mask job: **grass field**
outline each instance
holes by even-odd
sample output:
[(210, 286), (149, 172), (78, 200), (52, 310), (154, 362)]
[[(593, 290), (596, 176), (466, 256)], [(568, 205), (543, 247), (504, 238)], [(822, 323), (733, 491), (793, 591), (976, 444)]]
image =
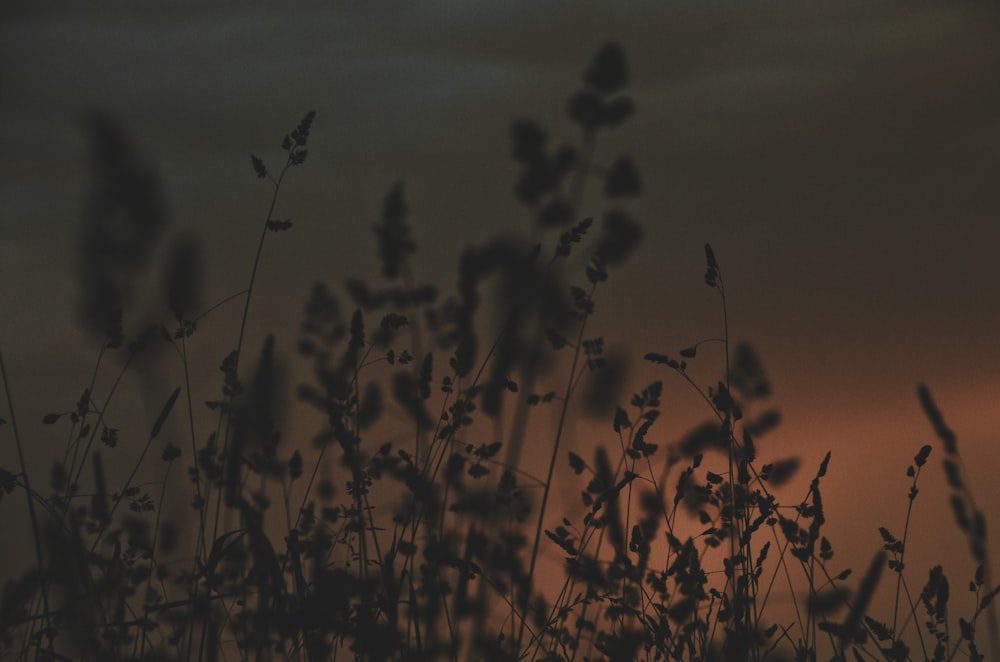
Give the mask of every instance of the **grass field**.
[[(207, 306), (198, 295), (206, 258), (196, 238), (163, 236), (162, 204), (151, 176), (114, 120), (96, 115), (89, 124), (96, 183), (85, 217), (80, 324), (94, 337), (98, 357), (76, 403), (55, 403), (43, 421), (17, 420), (17, 388), (0, 356), (4, 391), (0, 436), (17, 450), (18, 465), (0, 468), (1, 513), (24, 507), (30, 526), (26, 570), (5, 582), (0, 615), (0, 644), (5, 658), (63, 660), (372, 659), (525, 660), (975, 660), (999, 651), (985, 519), (970, 489), (954, 435), (923, 385), (915, 393), (939, 442), (906, 451), (886, 473), (905, 472), (911, 480), (906, 521), (886, 524), (868, 567), (840, 567), (837, 540), (828, 539), (823, 497), (830, 454), (817, 467), (767, 453), (766, 435), (781, 423), (761, 357), (748, 345), (730, 339), (724, 261), (705, 244), (705, 295), (717, 299), (722, 323), (712, 338), (631, 357), (655, 371), (656, 378), (633, 389), (623, 361), (592, 328), (603, 297), (615, 297), (615, 275), (642, 240), (644, 231), (627, 206), (642, 191), (642, 177), (628, 154), (602, 165), (592, 162), (598, 140), (633, 114), (624, 51), (611, 42), (595, 54), (566, 110), (581, 132), (578, 144), (550, 145), (546, 129), (531, 119), (512, 122), (511, 152), (520, 169), (514, 191), (532, 220), (528, 231), (466, 248), (457, 258), (457, 283), (452, 292), (423, 281), (410, 265), (417, 248), (401, 183), (388, 190), (374, 235), (382, 273), (379, 283), (347, 278), (343, 290), (318, 282), (306, 296), (294, 372), (275, 349), (274, 337), (253, 337), (248, 327), (264, 245), (300, 228), (281, 216), (283, 182), (306, 164), (314, 113), (310, 112), (281, 140), (281, 161), (253, 156), (251, 172), (273, 190), (246, 288)], [(917, 498), (948, 499), (959, 532), (978, 570), (973, 577), (947, 578), (942, 569), (909, 567), (909, 524)], [(665, 382), (689, 389), (703, 404), (703, 424), (677, 431), (661, 419)], [(226, 315), (238, 318), (237, 332), (211, 367), (192, 363), (207, 320)], [(115, 405), (135, 372), (163, 394), (143, 428)], [(43, 472), (25, 470), (25, 447), (52, 428), (67, 441)], [(154, 263), (160, 265), (159, 316), (133, 311), (134, 289)], [(291, 401), (315, 427), (307, 444), (287, 437)], [(599, 426), (609, 443), (585, 450), (571, 439), (579, 424)], [(921, 475), (942, 466), (949, 493), (920, 495)], [(586, 186), (600, 187), (606, 208), (581, 209)], [(210, 391), (191, 375), (208, 371), (219, 378)], [(701, 370), (719, 375), (705, 384)]]

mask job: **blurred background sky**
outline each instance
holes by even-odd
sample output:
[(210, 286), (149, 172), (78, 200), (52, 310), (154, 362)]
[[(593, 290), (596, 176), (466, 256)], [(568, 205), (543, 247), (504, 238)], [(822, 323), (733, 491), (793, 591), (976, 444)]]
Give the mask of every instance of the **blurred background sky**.
[[(635, 157), (646, 189), (630, 208), (645, 227), (645, 240), (630, 265), (616, 272), (598, 299), (598, 330), (636, 358), (636, 384), (660, 376), (666, 385), (659, 442), (681, 436), (692, 402), (680, 382), (637, 361), (646, 352), (672, 353), (720, 330), (718, 301), (703, 283), (705, 241), (713, 244), (726, 279), (732, 335), (759, 350), (785, 419), (761, 451), (774, 457), (797, 453), (804, 459), (801, 491), (827, 449), (834, 452), (826, 484), (828, 514), (864, 566), (881, 543), (875, 526), (902, 527), (908, 483), (903, 471), (921, 445), (935, 442), (914, 396), (917, 382), (927, 382), (952, 427), (993, 534), (1000, 535), (1000, 500), (994, 488), (1000, 457), (1000, 298), (1000, 21), (991, 3), (813, 2), (349, 2), (256, 3), (216, 1), (139, 7), (130, 2), (5, 2), (0, 16), (0, 337), (23, 427), (42, 473), (47, 450), (64, 442), (37, 422), (46, 411), (71, 408), (89, 375), (97, 347), (74, 327), (76, 238), (90, 177), (82, 114), (98, 108), (119, 119), (160, 175), (172, 226), (201, 233), (209, 255), (207, 302), (244, 288), (270, 190), (249, 168), (251, 151), (277, 166), (280, 140), (308, 110), (316, 109), (308, 162), (290, 176), (276, 215), (294, 219), (294, 230), (268, 240), (253, 315), (251, 349), (269, 329), (289, 355), (310, 283), (378, 274), (372, 229), (391, 184), (403, 181), (419, 248), (415, 270), (447, 291), (455, 280), (457, 251), (505, 229), (527, 229), (532, 219), (511, 195), (517, 168), (510, 157), (509, 126), (516, 116), (537, 119), (557, 142), (578, 139), (563, 110), (596, 48), (609, 39), (621, 42), (630, 62), (635, 119), (604, 136), (596, 158), (607, 163), (623, 151)], [(912, 562), (920, 579), (943, 548), (964, 559), (964, 546), (949, 513), (936, 444), (912, 531), (932, 552)], [(232, 334), (239, 323), (238, 306), (222, 311), (208, 333)], [(222, 355), (214, 347), (203, 359), (214, 369)], [(605, 204), (594, 196), (584, 201), (598, 214)]]

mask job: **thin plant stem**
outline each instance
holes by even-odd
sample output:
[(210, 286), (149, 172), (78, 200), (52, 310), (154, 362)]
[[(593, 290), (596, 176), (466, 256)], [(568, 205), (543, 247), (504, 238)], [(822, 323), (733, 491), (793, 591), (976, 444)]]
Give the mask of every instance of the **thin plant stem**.
[[(35, 555), (43, 601), (45, 630), (49, 631), (51, 610), (49, 601), (48, 588), (44, 563), (40, 529), (34, 506), (29, 476), (24, 455), (23, 446), (18, 426), (8, 377), (2, 351), (0, 351), (0, 375), (3, 381), (7, 405), (21, 472), (25, 488), (29, 517), (31, 523)], [(52, 638), (50, 634), (49, 639), (49, 650), (52, 651)]]
[[(536, 527), (525, 591), (530, 591), (533, 583), (540, 541), (544, 524), (544, 519), (561, 440), (566, 427), (566, 420), (570, 402), (569, 395), (576, 374), (582, 348), (582, 342), (586, 327), (587, 316), (582, 319), (577, 335), (572, 362), (566, 387), (566, 396), (562, 402), (544, 487)], [(527, 613), (522, 615), (522, 621), (517, 640), (517, 650), (520, 650)], [(596, 287), (596, 283), (591, 286), (588, 298), (592, 299)], [(522, 598), (522, 604), (526, 606), (527, 600)]]

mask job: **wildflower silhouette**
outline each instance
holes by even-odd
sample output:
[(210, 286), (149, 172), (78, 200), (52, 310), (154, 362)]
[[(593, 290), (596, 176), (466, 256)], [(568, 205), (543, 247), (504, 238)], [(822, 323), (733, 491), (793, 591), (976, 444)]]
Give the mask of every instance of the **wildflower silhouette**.
[[(650, 660), (983, 659), (981, 635), (997, 633), (985, 520), (973, 497), (952, 432), (924, 386), (917, 395), (940, 441), (954, 517), (979, 568), (969, 583), (971, 598), (959, 606), (940, 565), (918, 591), (908, 564), (909, 530), (921, 474), (935, 450), (923, 444), (908, 467), (907, 518), (877, 531), (883, 543), (857, 581), (827, 537), (823, 487), (837, 463), (832, 453), (811, 469), (797, 457), (772, 457), (765, 439), (781, 422), (763, 362), (749, 344), (732, 342), (723, 262), (706, 243), (704, 283), (722, 311), (722, 328), (683, 347), (643, 353), (656, 378), (626, 395), (628, 364), (591, 328), (616, 274), (642, 246), (643, 228), (627, 206), (644, 188), (638, 162), (626, 153), (599, 162), (598, 144), (635, 113), (624, 48), (610, 42), (599, 48), (565, 107), (580, 140), (558, 143), (539, 122), (521, 117), (510, 125), (511, 153), (519, 168), (512, 190), (532, 219), (525, 235), (502, 235), (460, 252), (453, 291), (422, 281), (413, 262), (419, 248), (402, 182), (391, 185), (373, 229), (380, 281), (346, 278), (343, 289), (318, 281), (307, 294), (296, 346), (310, 376), (293, 393), (321, 421), (310, 444), (285, 439), (289, 373), (274, 333), (255, 339), (248, 322), (267, 239), (308, 229), (278, 215), (285, 178), (306, 162), (315, 113), (310, 112), (282, 138), (280, 168), (253, 154), (249, 166), (270, 195), (245, 289), (205, 308), (201, 289), (208, 253), (195, 236), (170, 233), (154, 171), (114, 119), (96, 114), (89, 120), (95, 179), (80, 235), (80, 321), (100, 344), (96, 366), (75, 404), (54, 406), (38, 428), (18, 426), (12, 379), (0, 354), (5, 399), (0, 428), (17, 449), (18, 467), (0, 469), (0, 508), (24, 497), (31, 525), (31, 567), (6, 581), (0, 603), (0, 650), (16, 659), (187, 660), (241, 659), (322, 660)], [(227, 314), (229, 302), (243, 303), (237, 331), (216, 359), (218, 391), (204, 393), (191, 378), (191, 347), (202, 342), (203, 319)], [(138, 426), (111, 403), (150, 347), (159, 347), (160, 400), (150, 426)], [(662, 414), (668, 378), (693, 390), (705, 405), (705, 420), (690, 430), (672, 430)], [(25, 465), (23, 448), (51, 429), (68, 440), (42, 480)], [(587, 449), (567, 443), (573, 416), (593, 416), (612, 442)], [(553, 493), (568, 484), (578, 491), (578, 503), (557, 508)], [(705, 385), (688, 368), (697, 361), (720, 375)], [(588, 184), (603, 192), (603, 202), (582, 208)], [(876, 613), (878, 591), (894, 594), (888, 614)], [(164, 266), (159, 279), (148, 274), (159, 255)], [(785, 589), (789, 610), (772, 606)]]

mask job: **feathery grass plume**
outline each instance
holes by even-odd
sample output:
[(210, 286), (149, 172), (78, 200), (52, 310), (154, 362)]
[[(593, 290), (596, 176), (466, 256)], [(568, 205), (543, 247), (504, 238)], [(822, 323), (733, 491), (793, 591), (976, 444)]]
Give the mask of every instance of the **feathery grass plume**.
[(634, 112), (634, 103), (626, 96), (619, 94), (628, 84), (628, 67), (623, 48), (617, 42), (608, 42), (598, 50), (583, 76), (585, 87), (575, 94), (569, 101), (567, 111), (572, 119), (591, 132), (603, 127), (613, 127), (618, 125)]
[(801, 465), (801, 461), (797, 458), (793, 457), (763, 465), (760, 474), (761, 481), (767, 481), (772, 487), (778, 487), (788, 483), (797, 471)]
[(734, 350), (732, 369), (729, 378), (730, 385), (737, 390), (744, 401), (750, 401), (769, 397), (772, 393), (772, 388), (764, 370), (761, 360), (753, 348), (747, 343), (739, 343)]
[(640, 243), (643, 235), (642, 226), (621, 209), (612, 209), (604, 216), (603, 233), (595, 250), (595, 255), (600, 261), (602, 265), (611, 266), (618, 266), (624, 262)]
[(942, 416), (926, 386), (920, 385), (918, 389), (918, 396), (925, 413), (939, 438), (945, 447), (946, 457), (941, 461), (948, 485), (953, 491), (950, 500), (957, 524), (966, 535), (973, 559), (980, 564), (987, 562), (985, 519), (976, 504), (971, 491), (963, 478), (960, 466), (960, 458), (957, 451), (957, 439), (954, 433), (945, 423)]
[(678, 442), (677, 446), (684, 457), (693, 458), (700, 456), (710, 450), (726, 452), (729, 445), (729, 439), (725, 429), (721, 428), (718, 422), (706, 421), (690, 431)]
[(864, 643), (866, 635), (861, 626), (877, 587), (886, 564), (886, 551), (880, 550), (873, 558), (867, 570), (860, 583), (849, 612), (843, 624), (834, 632), (840, 641), (840, 649), (844, 651), (850, 642)]
[[(243, 490), (243, 467), (247, 466), (256, 473), (282, 474), (282, 468), (275, 456), (282, 416), (282, 403), (283, 371), (275, 355), (274, 336), (269, 334), (264, 341), (256, 368), (246, 387), (234, 390), (234, 394), (239, 396), (232, 401), (229, 416), (229, 440), (223, 463), (225, 469), (224, 490), (227, 505), (236, 508), (241, 501)], [(233, 378), (227, 375), (227, 381)]]
[(775, 409), (769, 409), (759, 414), (756, 418), (744, 422), (744, 432), (754, 437), (762, 436), (777, 428), (781, 421), (781, 412)]
[(150, 440), (156, 438), (160, 432), (174, 406), (181, 391), (181, 387), (177, 387), (171, 394), (154, 422), (149, 435)]
[(510, 132), (512, 157), (524, 167), (514, 186), (515, 195), (521, 203), (535, 210), (537, 224), (544, 229), (572, 224), (574, 211), (572, 205), (563, 195), (561, 191), (564, 180), (578, 164), (579, 156), (577, 149), (573, 145), (565, 144), (548, 153), (548, 133), (533, 120), (520, 119), (513, 121)]
[[(282, 142), (281, 148), (288, 153), (288, 159), (289, 165), (294, 166), (301, 165), (305, 161), (308, 151), (306, 146), (312, 123), (316, 115), (315, 111), (309, 111), (293, 131), (286, 135)], [(254, 164), (257, 170), (256, 160)]]
[(191, 316), (193, 312), (201, 308), (205, 266), (204, 248), (199, 237), (192, 233), (175, 236), (169, 247), (162, 275), (162, 284), (167, 304), (176, 321), (180, 323), (185, 322), (185, 315)]
[(90, 160), (95, 179), (87, 202), (83, 225), (78, 240), (78, 262), (80, 290), (79, 314), (86, 329), (103, 337), (120, 335), (120, 313), (134, 302), (136, 287), (149, 265), (159, 239), (167, 223), (160, 183), (153, 169), (145, 163), (120, 123), (106, 113), (92, 111), (85, 120), (90, 142)]
[(710, 244), (706, 243), (704, 247), (706, 258), (706, 272), (704, 278), (705, 281), (708, 286), (713, 288), (717, 287), (719, 272), (719, 267), (715, 257), (714, 252)]
[(939, 409), (937, 407), (928, 388), (921, 383), (918, 387), (918, 397), (925, 414), (932, 425), (938, 437), (944, 446), (945, 452), (950, 455), (957, 454), (956, 436), (944, 421)]
[(598, 50), (583, 76), (585, 82), (603, 95), (608, 95), (620, 91), (628, 85), (628, 69), (624, 50), (618, 42), (608, 42)]
[(386, 196), (383, 206), (382, 223), (373, 227), (378, 240), (378, 249), (381, 262), (382, 275), (388, 280), (394, 280), (399, 277), (406, 261), (416, 251), (416, 245), (410, 234), (410, 229), (406, 222), (408, 211), (404, 197), (402, 183), (397, 182)]
[[(988, 596), (994, 595), (1000, 588), (992, 586), (991, 571), (989, 564), (985, 518), (982, 512), (977, 506), (971, 490), (962, 476), (961, 460), (957, 450), (957, 437), (944, 420), (927, 387), (921, 383), (918, 387), (918, 398), (924, 412), (945, 449), (946, 457), (941, 461), (947, 482), (952, 491), (950, 502), (956, 523), (966, 537), (971, 556), (978, 565), (978, 583), (973, 583), (972, 588), (978, 592), (977, 587), (985, 587)], [(976, 611), (971, 622), (960, 619), (963, 639), (968, 641), (969, 654), (975, 659), (978, 655), (974, 639), (975, 621), (984, 611), (988, 613), (989, 624), (988, 631), (993, 651), (1000, 651), (1000, 621), (997, 616), (995, 606), (991, 598), (982, 600)], [(922, 449), (920, 458), (926, 460), (927, 455)], [(958, 651), (957, 645), (954, 652)]]

